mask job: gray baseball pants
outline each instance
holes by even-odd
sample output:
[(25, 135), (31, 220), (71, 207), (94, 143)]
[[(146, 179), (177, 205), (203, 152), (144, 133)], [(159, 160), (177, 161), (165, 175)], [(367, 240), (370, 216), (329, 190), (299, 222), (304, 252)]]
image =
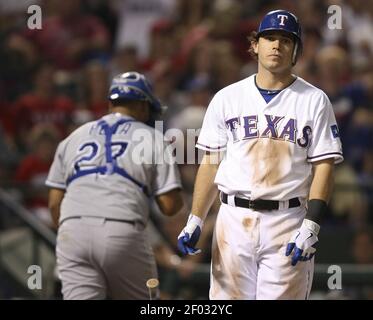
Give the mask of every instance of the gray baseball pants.
[(58, 231), (56, 251), (58, 274), (61, 281), (63, 298), (68, 300), (105, 299), (150, 299), (146, 282), (150, 278), (157, 278), (157, 271), (153, 253), (142, 225), (108, 220), (104, 218), (88, 217), (81, 217), (67, 220), (63, 222)]

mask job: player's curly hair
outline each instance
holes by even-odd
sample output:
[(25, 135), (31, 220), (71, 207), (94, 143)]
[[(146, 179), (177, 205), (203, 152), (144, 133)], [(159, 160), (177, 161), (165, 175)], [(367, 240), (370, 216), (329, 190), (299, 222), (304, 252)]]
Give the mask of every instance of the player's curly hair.
[(258, 41), (258, 32), (256, 31), (252, 31), (248, 37), (247, 38), (247, 39), (249, 43), (249, 47), (248, 52), (253, 59), (258, 60), (258, 55), (254, 52), (253, 43), (257, 43)]

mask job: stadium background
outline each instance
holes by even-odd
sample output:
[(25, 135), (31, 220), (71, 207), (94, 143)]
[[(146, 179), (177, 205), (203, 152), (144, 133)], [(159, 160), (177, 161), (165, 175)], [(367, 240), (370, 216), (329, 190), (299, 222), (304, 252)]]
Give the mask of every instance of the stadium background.
[[(0, 299), (60, 299), (59, 286), (55, 273), (53, 252), (55, 230), (51, 229), (47, 206), (47, 190), (44, 183), (57, 143), (77, 126), (105, 114), (107, 107), (106, 94), (111, 76), (122, 72), (135, 70), (146, 74), (153, 82), (156, 95), (169, 107), (164, 117), (166, 128), (199, 128), (209, 101), (216, 90), (256, 72), (256, 62), (249, 58), (247, 36), (267, 11), (281, 8), (294, 12), (302, 22), (304, 49), (294, 72), (326, 92), (331, 99), (341, 132), (345, 162), (336, 169), (335, 188), (328, 215), (324, 218), (316, 260), (317, 264), (312, 299), (373, 299), (373, 133), (373, 2), (360, 0), (286, 0), (270, 1), (248, 0), (44, 0), (0, 0)], [(163, 299), (208, 299), (209, 266), (211, 238), (218, 202), (210, 212), (200, 244), (203, 250), (201, 255), (180, 259), (176, 247), (176, 239), (185, 222), (187, 213), (170, 218), (161, 218), (155, 207), (153, 216), (154, 230), (150, 230), (159, 267)], [(194, 179), (198, 165), (180, 165), (186, 201), (190, 204)], [(34, 3), (42, 8), (42, 30), (27, 29), (27, 8)], [(27, 283), (30, 276), (27, 272), (29, 265), (39, 265), (42, 270), (42, 289), (28, 290)], [(342, 10), (342, 29), (328, 29), (328, 7), (337, 4)], [(330, 290), (327, 285), (332, 264), (342, 269), (342, 290)]]

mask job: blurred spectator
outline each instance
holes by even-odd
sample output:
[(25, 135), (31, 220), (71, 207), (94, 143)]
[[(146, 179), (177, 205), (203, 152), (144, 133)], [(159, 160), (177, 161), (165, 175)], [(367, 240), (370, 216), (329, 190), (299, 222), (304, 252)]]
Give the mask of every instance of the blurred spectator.
[[(197, 77), (190, 80), (186, 85), (186, 90), (180, 91), (179, 100), (182, 100), (181, 107), (177, 108), (172, 108), (168, 114), (167, 123), (167, 128), (177, 128), (183, 131), (186, 138), (187, 133), (187, 129), (194, 129), (196, 130), (201, 128), (204, 115), (208, 105), (213, 95), (210, 80), (204, 77)], [(191, 143), (190, 148), (196, 147)]]
[(178, 0), (177, 18), (177, 22), (175, 25), (175, 32), (177, 40), (179, 44), (177, 61), (180, 66), (184, 66), (187, 61), (189, 56), (194, 48), (202, 41), (207, 38), (213, 25), (209, 16), (212, 6), (214, 2), (206, 0), (195, 0), (191, 1), (187, 0)]
[(48, 207), (48, 189), (45, 185), (45, 181), (47, 177), (50, 166), (53, 160), (55, 150), (60, 139), (58, 132), (53, 125), (40, 124), (33, 127), (29, 135), (29, 154), (23, 159), (22, 159), (15, 173), (15, 179), (23, 193), (25, 203), (26, 207), (32, 211), (39, 219), (51, 227), (53, 226)]
[(213, 68), (214, 80), (213, 79), (214, 87), (214, 91), (217, 91), (243, 78), (240, 72), (242, 64), (239, 60), (234, 54), (233, 47), (231, 43), (226, 41), (218, 41), (220, 42), (215, 42), (213, 51), (214, 59), (214, 64)]
[(183, 134), (183, 137), (175, 140), (176, 150), (183, 150), (184, 155), (179, 163), (179, 167), (187, 199), (186, 203), (190, 203), (194, 185), (195, 178), (202, 155), (195, 147), (200, 128), (201, 128), (206, 109), (212, 97), (209, 82), (202, 78), (197, 78), (188, 84), (187, 106), (177, 112), (174, 112), (167, 123), (168, 128), (175, 128), (181, 130)]
[(192, 86), (195, 83), (211, 83), (213, 76), (213, 42), (209, 39), (205, 39), (195, 46), (188, 57), (188, 59), (183, 73), (180, 78), (179, 88), (182, 90), (185, 90)]
[(74, 110), (71, 116), (71, 120), (66, 126), (66, 135), (68, 135), (85, 123), (92, 121), (95, 119), (91, 110), (87, 109), (85, 105), (81, 104), (78, 104), (77, 108)]
[(51, 0), (54, 7), (54, 14), (46, 17), (43, 21), (43, 28), (40, 30), (27, 30), (23, 33), (26, 39), (36, 46), (42, 56), (46, 59), (50, 60), (58, 69), (67, 70), (75, 70), (85, 62), (94, 59), (100, 59), (107, 60), (110, 41), (110, 36), (106, 27), (98, 18), (92, 15), (86, 14), (82, 11), (81, 0), (67, 0), (63, 1)]
[(31, 45), (21, 37), (14, 32), (11, 32), (0, 35), (0, 101), (13, 101), (21, 94), (29, 90), (31, 83), (31, 78), (32, 68), (37, 60), (37, 53)]
[(369, 225), (373, 225), (373, 148), (370, 149), (363, 153), (362, 166), (361, 171), (358, 178), (361, 186), (362, 191), (362, 195), (363, 195), (367, 202), (367, 210), (368, 214), (367, 221)]
[(34, 5), (39, 5), (41, 0), (22, 0), (14, 1), (4, 0), (0, 0), (0, 11), (1, 15), (0, 24), (0, 31), (6, 29), (7, 29), (21, 25), (25, 20), (26, 15), (27, 17), (27, 11), (29, 6)]
[[(364, 228), (357, 230), (353, 240), (352, 251), (354, 258), (355, 262), (359, 265), (373, 265), (373, 232), (371, 228), (364, 227)], [(364, 285), (362, 286), (351, 286), (345, 289), (350, 299), (362, 299), (373, 300), (373, 285)]]
[[(217, 41), (224, 41), (228, 42), (235, 60), (239, 59), (242, 62), (246, 62), (251, 60), (251, 56), (247, 53), (249, 46), (246, 40), (249, 32), (257, 27), (259, 21), (254, 21), (251, 19), (242, 19), (245, 5), (243, 1), (225, 0), (219, 0), (214, 2), (211, 18), (211, 29), (209, 35), (210, 38)], [(250, 2), (249, 6), (255, 5)]]
[(139, 70), (139, 60), (137, 50), (135, 47), (131, 46), (126, 46), (128, 47), (123, 47), (117, 50), (114, 54), (114, 56), (112, 60), (112, 64), (111, 68), (112, 68), (110, 77), (113, 77), (118, 74), (130, 71)]
[(349, 126), (348, 130), (345, 134), (345, 141), (344, 139), (346, 153), (346, 157), (358, 172), (360, 172), (362, 168), (364, 153), (372, 149), (373, 147), (373, 110), (366, 108), (358, 108), (353, 115), (353, 116), (348, 119)]
[[(315, 59), (319, 86), (327, 93), (333, 106), (334, 111), (339, 128), (342, 142), (344, 143), (351, 122), (350, 120), (355, 110), (359, 107), (363, 106), (367, 100), (367, 93), (366, 89), (362, 83), (358, 81), (351, 81), (350, 74), (350, 58), (347, 51), (337, 46), (327, 46), (318, 51)], [(346, 149), (346, 145), (344, 145), (345, 151)]]
[(85, 67), (82, 74), (81, 79), (81, 86), (80, 86), (83, 90), (83, 99), (85, 106), (86, 111), (91, 112), (94, 119), (99, 118), (106, 114), (108, 110), (108, 103), (107, 94), (109, 89), (109, 85), (108, 80), (109, 75), (105, 65), (98, 61), (90, 61)]
[[(371, 2), (367, 2), (362, 0), (346, 0), (341, 2), (343, 17), (342, 21), (343, 25), (343, 29), (337, 30), (327, 28), (327, 24), (324, 24), (324, 31), (326, 43), (333, 44), (346, 42), (350, 49), (351, 57), (351, 62), (355, 68), (363, 68), (371, 63), (373, 55), (373, 18), (372, 13), (369, 9), (369, 4), (371, 7)], [(327, 1), (331, 4), (335, 4), (335, 1)]]
[(176, 18), (178, 22), (178, 25), (184, 29), (190, 29), (200, 24), (204, 20), (209, 17), (211, 13), (211, 9), (215, 1), (205, 0), (177, 0)]
[(350, 225), (354, 227), (359, 227), (364, 226), (367, 222), (367, 201), (362, 193), (362, 189), (359, 183), (359, 179), (353, 168), (347, 163), (345, 162), (335, 167), (335, 185), (333, 194), (329, 205), (332, 215), (330, 222), (335, 225), (341, 224)]
[(74, 104), (72, 100), (65, 96), (61, 96), (56, 94), (54, 83), (54, 79), (55, 69), (48, 63), (43, 63), (37, 67), (34, 75), (32, 91), (19, 97), (14, 106), (12, 111), (13, 131), (15, 135), (17, 143), (21, 150), (25, 152), (26, 144), (26, 139), (34, 125), (42, 123), (47, 123), (54, 124), (59, 130), (62, 137), (66, 135), (66, 128), (71, 118), (72, 113), (74, 109)]
[(113, 47), (113, 43), (116, 36), (117, 28), (118, 30), (117, 12), (115, 4), (118, 0), (111, 0), (107, 1), (99, 0), (84, 0), (83, 3), (83, 10), (93, 16), (98, 17), (101, 21), (108, 29), (108, 31), (111, 36), (111, 40), (112, 44), (111, 48)]
[(356, 232), (354, 239), (353, 246), (353, 255), (356, 263), (361, 264), (373, 264), (373, 234), (372, 230), (369, 230), (369, 228), (365, 228), (360, 230)]
[(303, 31), (303, 40), (302, 53), (297, 62), (294, 68), (294, 72), (298, 75), (303, 78), (307, 81), (311, 83), (317, 83), (315, 68), (315, 62), (314, 60), (315, 52), (319, 51), (322, 45), (322, 36), (320, 30), (316, 27), (311, 28), (305, 28)]
[(160, 20), (152, 26), (150, 37), (150, 44), (149, 53), (147, 58), (142, 60), (141, 67), (142, 69), (150, 74), (152, 78), (157, 78), (171, 68), (173, 68), (173, 72), (177, 74), (179, 68), (180, 68), (176, 55), (178, 49), (178, 45), (177, 40), (174, 36), (174, 26), (170, 21), (166, 20)]
[(131, 46), (135, 47), (138, 52), (140, 59), (148, 58), (150, 46), (150, 35), (153, 24), (160, 19), (168, 19), (172, 18), (176, 2), (175, 0), (148, 0), (146, 1), (130, 0), (121, 1), (118, 10), (118, 26), (116, 42), (116, 48), (118, 49), (124, 47)]
[[(296, 4), (296, 10), (298, 18), (301, 20), (303, 30), (310, 29), (320, 29), (320, 26), (325, 25), (327, 21), (325, 21), (328, 16), (326, 16), (327, 10), (327, 6), (324, 0), (307, 0), (306, 1), (302, 1)], [(338, 0), (333, 0), (333, 4), (338, 4)], [(290, 0), (286, 2), (291, 2)]]
[(5, 133), (0, 123), (0, 187), (7, 187), (11, 185), (12, 173), (18, 163), (19, 159), (19, 153), (12, 139), (7, 135)]
[(169, 128), (168, 124), (169, 120), (173, 115), (177, 113), (185, 107), (185, 96), (184, 92), (179, 91), (176, 89), (177, 85), (177, 77), (173, 71), (173, 69), (170, 65), (162, 70), (158, 70), (152, 73), (153, 85), (154, 91), (157, 96), (160, 100), (162, 104), (166, 107), (162, 115), (162, 119), (165, 124), (165, 128)]

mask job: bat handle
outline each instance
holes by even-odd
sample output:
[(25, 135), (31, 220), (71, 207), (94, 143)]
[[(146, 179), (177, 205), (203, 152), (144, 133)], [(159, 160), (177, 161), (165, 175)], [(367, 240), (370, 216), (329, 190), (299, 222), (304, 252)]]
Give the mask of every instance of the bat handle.
[(153, 300), (157, 298), (157, 292), (159, 284), (159, 280), (155, 278), (150, 278), (152, 279), (147, 280), (146, 285), (148, 289), (149, 295), (149, 300)]

